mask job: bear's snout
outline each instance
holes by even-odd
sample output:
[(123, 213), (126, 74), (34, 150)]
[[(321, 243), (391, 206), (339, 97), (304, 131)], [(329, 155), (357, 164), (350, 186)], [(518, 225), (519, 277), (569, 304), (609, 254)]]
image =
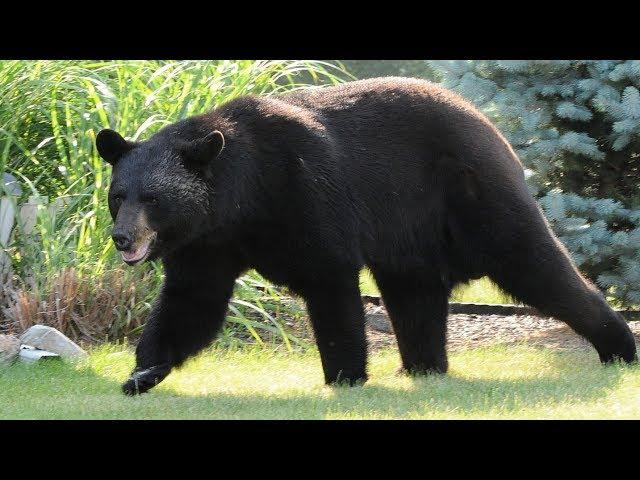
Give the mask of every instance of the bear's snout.
[(115, 233), (115, 232), (111, 235), (117, 250), (121, 251), (130, 250), (132, 245), (132, 241), (131, 237), (125, 234), (121, 233)]
[(153, 247), (155, 243), (157, 235), (156, 232), (147, 230), (144, 235), (137, 235), (136, 237), (115, 231), (112, 236), (114, 242), (117, 250), (119, 250), (123, 259), (127, 264), (132, 265), (146, 260), (148, 256), (152, 254)]

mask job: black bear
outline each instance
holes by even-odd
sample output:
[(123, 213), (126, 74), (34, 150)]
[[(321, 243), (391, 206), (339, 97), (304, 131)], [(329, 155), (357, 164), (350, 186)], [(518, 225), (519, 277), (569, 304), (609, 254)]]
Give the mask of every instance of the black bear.
[(377, 281), (396, 334), (404, 370), (415, 373), (447, 371), (446, 326), (448, 295), (456, 284), (487, 275), (515, 297), (565, 322), (594, 345), (602, 362), (637, 360), (634, 337), (622, 317), (608, 306), (600, 292), (580, 275), (550, 228), (525, 183), (522, 165), (507, 141), (481, 113), (457, 95), (427, 81), (401, 78), (379, 78), (267, 97), (239, 97), (210, 112), (171, 124), (143, 142), (129, 142), (113, 130), (101, 130), (96, 140), (99, 155), (113, 165), (108, 207), (114, 220), (113, 241), (128, 265), (161, 257), (167, 278), (136, 348), (137, 367), (122, 388), (127, 395), (148, 391), (188, 358), (210, 344), (223, 323), (236, 278), (252, 267), (274, 283), (286, 285), (306, 301), (327, 383), (344, 381), (350, 384), (366, 380), (367, 351), (363, 310), (358, 283), (359, 270), (368, 265)]

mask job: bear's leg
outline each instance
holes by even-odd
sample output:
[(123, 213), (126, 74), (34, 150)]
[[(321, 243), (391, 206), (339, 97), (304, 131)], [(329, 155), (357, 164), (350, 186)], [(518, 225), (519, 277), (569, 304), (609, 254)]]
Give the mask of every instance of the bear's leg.
[(448, 310), (448, 291), (438, 280), (428, 281), (422, 275), (392, 274), (374, 268), (373, 272), (396, 335), (404, 372), (413, 374), (436, 373), (446, 373), (448, 366), (446, 351), (446, 322)]
[(130, 377), (122, 386), (124, 394), (133, 395), (145, 392), (159, 383), (169, 374), (172, 368), (180, 366), (186, 359), (208, 346), (222, 326), (227, 311), (228, 305), (239, 270), (221, 259), (215, 266), (201, 258), (199, 263), (186, 261), (175, 264), (165, 263), (165, 282), (136, 348), (136, 366)]
[(320, 355), (326, 384), (343, 383), (353, 385), (367, 380), (366, 370), (367, 350), (363, 307), (356, 276), (351, 285), (341, 288), (335, 285), (315, 288), (306, 291), (304, 295)]
[(602, 362), (609, 363), (617, 359), (631, 362), (637, 360), (635, 340), (625, 320), (609, 306), (600, 291), (581, 275), (571, 261), (568, 252), (551, 231), (536, 205), (531, 205), (525, 222), (514, 222), (514, 226), (504, 226), (499, 230), (510, 233), (508, 238), (503, 235), (496, 243), (497, 251), (493, 257), (494, 266), (489, 274), (504, 290), (543, 313), (565, 322), (575, 331), (591, 342), (597, 351)]

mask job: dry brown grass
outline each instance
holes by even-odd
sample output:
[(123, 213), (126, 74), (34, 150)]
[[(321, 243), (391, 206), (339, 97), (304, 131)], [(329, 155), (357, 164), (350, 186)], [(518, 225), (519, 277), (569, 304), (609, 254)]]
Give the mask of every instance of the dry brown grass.
[(5, 296), (1, 329), (18, 334), (35, 324), (42, 324), (54, 327), (78, 342), (99, 342), (107, 340), (115, 340), (137, 332), (146, 319), (145, 311), (150, 308), (149, 299), (156, 295), (152, 292), (157, 282), (152, 272), (136, 273), (132, 274), (121, 269), (112, 270), (99, 277), (81, 277), (74, 268), (65, 268), (47, 283), (46, 291), (31, 286), (4, 288)]

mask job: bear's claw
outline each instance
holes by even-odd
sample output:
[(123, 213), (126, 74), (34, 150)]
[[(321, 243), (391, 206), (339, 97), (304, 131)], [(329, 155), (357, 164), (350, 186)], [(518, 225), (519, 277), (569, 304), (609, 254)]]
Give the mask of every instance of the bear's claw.
[(169, 373), (171, 369), (169, 365), (163, 364), (140, 370), (135, 370), (127, 381), (122, 386), (123, 393), (131, 396), (144, 393), (162, 381)]

